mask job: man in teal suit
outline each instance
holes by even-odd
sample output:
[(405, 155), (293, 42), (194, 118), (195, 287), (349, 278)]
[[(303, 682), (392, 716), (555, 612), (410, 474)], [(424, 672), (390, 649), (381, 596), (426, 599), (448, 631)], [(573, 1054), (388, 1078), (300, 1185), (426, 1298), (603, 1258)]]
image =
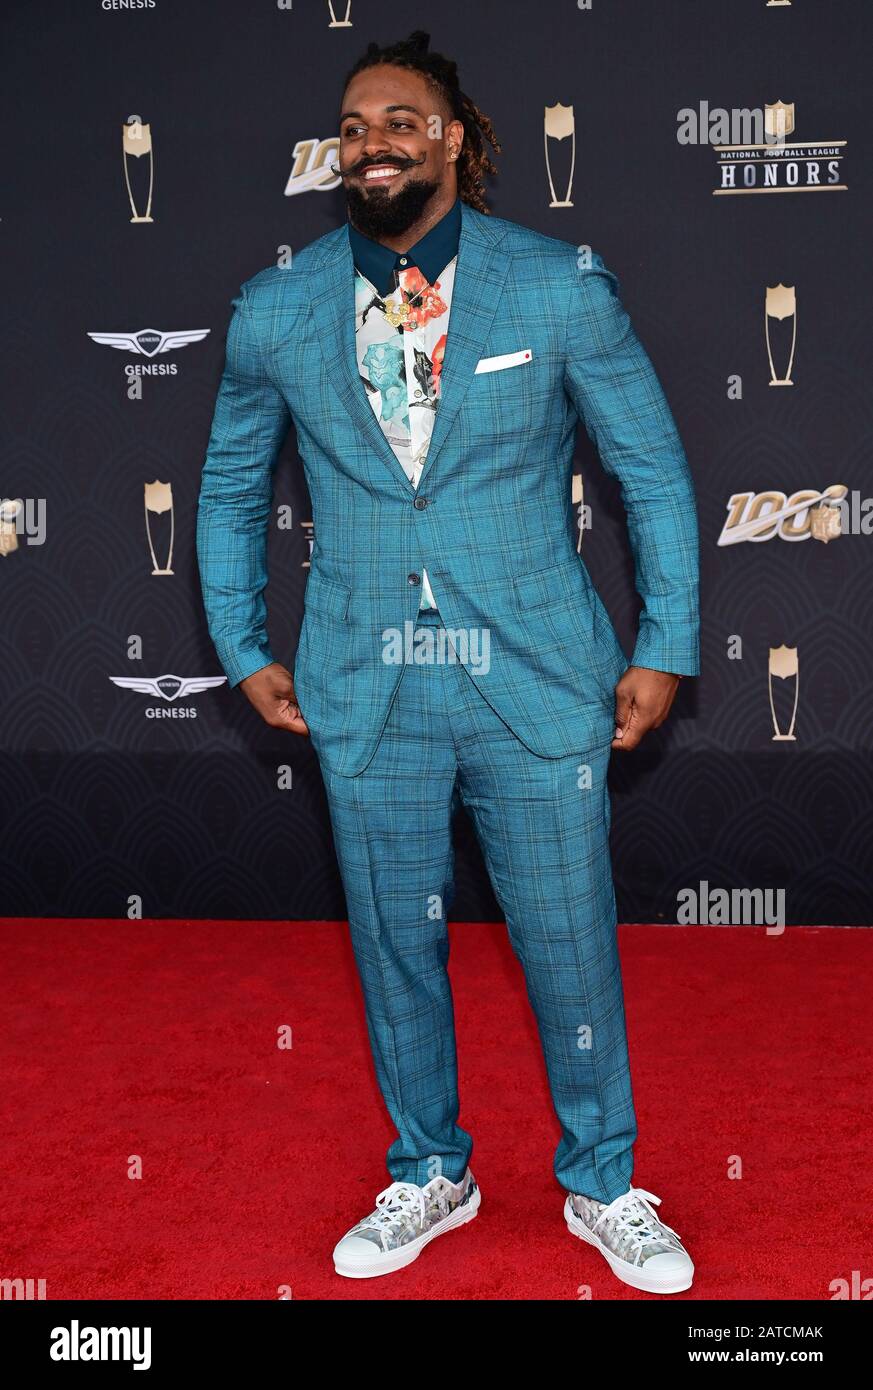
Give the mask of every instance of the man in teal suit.
[[(484, 138), (498, 149), (489, 120), (459, 88), (455, 64), (428, 50), (428, 36), (419, 32), (385, 49), (372, 44), (346, 79), (338, 155), (351, 221), (245, 282), (235, 303), (200, 495), (196, 543), (210, 633), (231, 686), (239, 685), (269, 725), (312, 737), (324, 779), (377, 1077), (398, 1135), (387, 1153), (391, 1183), (333, 1250), (337, 1273), (365, 1279), (409, 1265), (430, 1240), (475, 1217), (481, 1196), (468, 1164), (473, 1140), (460, 1126), (446, 915), (453, 896), (452, 812), (461, 803), (471, 818), (536, 1014), (561, 1138), (553, 1162), (569, 1231), (599, 1250), (617, 1276), (637, 1288), (669, 1293), (690, 1287), (694, 1265), (677, 1235), (652, 1209), (660, 1199), (631, 1183), (635, 1127), (608, 843), (610, 809), (606, 778), (611, 748), (630, 749), (667, 717), (680, 677), (698, 673), (697, 536), (694, 497), (686, 458), (658, 379), (619, 299), (618, 283), (599, 255), (486, 213)], [(570, 536), (568, 508), (576, 426), (580, 419), (622, 488), (643, 608), (630, 666)], [(266, 544), (275, 460), (293, 421), (312, 503), (315, 539), (293, 675), (272, 657), (265, 626)]]

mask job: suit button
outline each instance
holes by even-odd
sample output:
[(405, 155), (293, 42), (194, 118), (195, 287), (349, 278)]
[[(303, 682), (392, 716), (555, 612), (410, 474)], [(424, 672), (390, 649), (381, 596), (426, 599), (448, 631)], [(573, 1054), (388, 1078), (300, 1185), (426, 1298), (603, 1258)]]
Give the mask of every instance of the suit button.
[(422, 510), (428, 506), (428, 498), (421, 496), (416, 496), (413, 502), (413, 506), (417, 509)]
[(410, 573), (408, 576), (408, 583), (411, 585), (419, 585), (421, 581), (420, 576), (416, 573)]

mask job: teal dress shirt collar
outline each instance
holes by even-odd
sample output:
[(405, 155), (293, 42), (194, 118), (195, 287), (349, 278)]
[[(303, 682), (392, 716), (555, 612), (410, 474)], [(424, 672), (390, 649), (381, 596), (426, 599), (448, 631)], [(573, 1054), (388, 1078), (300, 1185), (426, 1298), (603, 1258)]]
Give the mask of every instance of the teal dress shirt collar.
[(430, 284), (434, 284), (445, 267), (458, 252), (461, 224), (461, 202), (459, 196), (445, 215), (418, 241), (406, 251), (399, 253), (364, 235), (349, 223), (348, 232), (355, 266), (374, 286), (381, 295), (389, 295), (395, 287), (394, 270), (401, 271), (415, 264)]

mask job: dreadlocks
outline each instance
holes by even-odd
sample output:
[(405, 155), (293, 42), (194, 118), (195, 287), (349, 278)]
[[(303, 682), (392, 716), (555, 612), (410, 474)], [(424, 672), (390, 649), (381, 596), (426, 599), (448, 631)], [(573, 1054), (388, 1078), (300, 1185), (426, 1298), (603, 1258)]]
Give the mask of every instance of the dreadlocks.
[(347, 74), (345, 86), (362, 70), (378, 65), (389, 64), (414, 70), (425, 76), (431, 88), (442, 96), (451, 112), (451, 118), (463, 122), (464, 136), (461, 151), (457, 161), (458, 194), (462, 201), (478, 211), (488, 215), (489, 210), (485, 202), (485, 174), (497, 174), (498, 170), (486, 152), (483, 135), (497, 154), (501, 149), (494, 132), (491, 121), (460, 88), (456, 63), (441, 54), (429, 51), (430, 35), (417, 29), (408, 38), (383, 47), (373, 42), (369, 44), (364, 55)]

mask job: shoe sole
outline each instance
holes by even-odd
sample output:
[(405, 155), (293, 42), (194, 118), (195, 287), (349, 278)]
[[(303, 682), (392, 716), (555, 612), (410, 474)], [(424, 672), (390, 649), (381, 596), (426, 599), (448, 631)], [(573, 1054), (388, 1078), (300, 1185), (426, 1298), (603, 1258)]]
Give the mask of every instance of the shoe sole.
[(665, 1294), (683, 1292), (692, 1286), (694, 1270), (692, 1265), (691, 1275), (684, 1282), (671, 1282), (652, 1276), (646, 1276), (643, 1270), (631, 1265), (609, 1250), (571, 1209), (569, 1196), (565, 1202), (564, 1213), (567, 1227), (571, 1234), (591, 1245), (606, 1259), (617, 1278), (630, 1286), (646, 1292)]
[(467, 1223), (476, 1217), (481, 1203), (481, 1193), (478, 1186), (469, 1202), (462, 1207), (458, 1207), (443, 1220), (419, 1237), (396, 1250), (374, 1258), (372, 1262), (344, 1266), (338, 1261), (334, 1261), (335, 1272), (343, 1277), (354, 1278), (371, 1278), (395, 1272), (413, 1263), (432, 1240)]

